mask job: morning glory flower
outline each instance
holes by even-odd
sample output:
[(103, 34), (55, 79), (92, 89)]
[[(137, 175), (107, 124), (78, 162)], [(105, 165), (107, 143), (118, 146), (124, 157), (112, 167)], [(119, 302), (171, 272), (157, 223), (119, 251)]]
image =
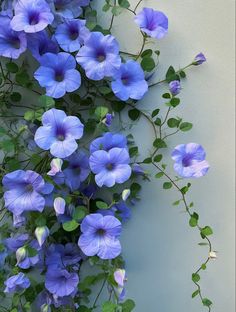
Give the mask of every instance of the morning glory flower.
[(172, 153), (172, 158), (175, 162), (174, 167), (175, 171), (182, 177), (187, 178), (198, 178), (204, 176), (207, 172), (209, 168), (209, 163), (205, 160), (206, 154), (203, 148), (200, 144), (193, 143), (189, 143), (187, 144), (181, 144), (175, 147), (174, 151)]
[(124, 135), (120, 134), (113, 134), (109, 132), (107, 132), (101, 137), (99, 137), (92, 141), (90, 145), (90, 153), (92, 153), (99, 150), (103, 150), (108, 151), (112, 148), (116, 147), (123, 148), (127, 148), (127, 139)]
[(43, 195), (49, 193), (47, 192), (52, 190), (45, 188), (45, 183), (42, 177), (37, 173), (33, 171), (29, 170), (26, 171), (22, 170), (16, 170), (4, 176), (2, 181), (3, 185), (6, 190), (4, 194), (5, 206), (11, 212), (16, 215), (21, 215), (25, 211), (37, 211), (42, 212), (44, 208), (45, 204), (45, 200)]
[(14, 215), (13, 213), (13, 226), (17, 228), (21, 227), (21, 226), (25, 225), (26, 221), (26, 219), (24, 215)]
[(79, 239), (78, 244), (81, 249), (85, 255), (90, 256), (96, 255), (102, 259), (113, 259), (117, 257), (121, 252), (121, 246), (118, 238), (120, 237), (121, 233), (121, 225), (120, 221), (116, 218), (112, 216), (102, 216), (101, 214), (95, 213), (86, 216), (83, 220), (81, 224), (81, 231), (82, 233)]
[(70, 19), (78, 17), (82, 12), (81, 6), (86, 6), (89, 4), (90, 0), (48, 0), (50, 6), (54, 14), (62, 18), (66, 18)]
[(112, 208), (118, 215), (121, 219), (124, 222), (128, 221), (131, 217), (131, 212), (130, 208), (126, 205), (124, 201), (120, 201), (119, 203), (115, 204)]
[(19, 292), (30, 287), (30, 282), (28, 278), (26, 277), (24, 273), (20, 272), (19, 274), (15, 275), (12, 276), (7, 279), (4, 283), (6, 287), (4, 291), (6, 293), (10, 293)]
[(168, 29), (168, 20), (167, 16), (163, 13), (159, 11), (154, 10), (150, 8), (143, 8), (143, 10), (135, 16), (135, 21), (139, 26), (141, 30), (151, 37), (158, 39), (160, 39), (164, 37), (167, 33)]
[(46, 1), (42, 0), (33, 0), (35, 1), (27, 0), (21, 0), (16, 2), (14, 9), (15, 14), (11, 22), (11, 26), (13, 30), (18, 31), (24, 31), (27, 33), (33, 33), (38, 32), (44, 29), (53, 22), (54, 17), (52, 13), (50, 12), (50, 8)]
[(56, 54), (60, 51), (59, 50), (57, 43), (50, 39), (46, 31), (40, 31), (40, 32), (32, 34), (28, 34), (27, 39), (28, 39), (28, 43), (27, 45), (33, 56), (38, 62), (41, 62), (41, 59), (43, 55), (50, 52), (51, 53)]
[(18, 248), (22, 247), (29, 238), (29, 235), (27, 234), (18, 234), (20, 235), (16, 235), (9, 238), (5, 239), (4, 243), (8, 250), (15, 252)]
[[(23, 256), (19, 258), (21, 259), (17, 259), (17, 263), (16, 265), (23, 269), (27, 269), (34, 266), (39, 262), (40, 258), (38, 252), (40, 249), (40, 247), (37, 241), (35, 240), (34, 240), (30, 242), (29, 247), (34, 250), (35, 250), (35, 255), (30, 255), (27, 249), (27, 247), (21, 246), (24, 247), (19, 249), (21, 249), (20, 256), (22, 255)], [(16, 252), (16, 258), (18, 258), (17, 255), (19, 251), (18, 249)], [(24, 252), (25, 250), (25, 254)]]
[(193, 65), (200, 65), (205, 62), (206, 62), (206, 58), (204, 54), (202, 53), (198, 53), (200, 54), (196, 55), (195, 59), (194, 57)]
[(83, 47), (79, 51), (76, 57), (77, 62), (82, 66), (85, 71), (86, 75), (89, 79), (96, 80), (100, 80), (106, 77), (112, 77), (119, 68), (121, 64), (121, 59), (119, 55), (119, 45), (114, 36), (110, 35), (105, 36), (99, 32), (92, 32), (90, 36), (86, 39)]
[(128, 180), (131, 174), (131, 168), (129, 165), (130, 159), (129, 154), (127, 150), (123, 148), (112, 148), (107, 152), (102, 150), (96, 151), (91, 155), (89, 161), (90, 167), (92, 171), (95, 175), (95, 180), (96, 184), (100, 187), (104, 186), (111, 187), (115, 185), (115, 183), (121, 184)]
[(64, 111), (53, 108), (44, 113), (42, 117), (42, 122), (43, 126), (39, 127), (36, 132), (34, 139), (37, 145), (41, 148), (45, 150), (49, 150), (52, 155), (59, 158), (65, 158), (69, 156), (77, 149), (78, 145), (76, 140), (81, 138), (83, 134), (83, 130), (84, 126), (77, 117), (73, 116), (67, 116)]
[(46, 276), (45, 287), (50, 293), (59, 297), (62, 297), (71, 295), (76, 289), (79, 282), (79, 278), (77, 274), (75, 273), (71, 273), (64, 269), (53, 269), (52, 267), (47, 271)]
[(173, 80), (175, 81), (171, 81), (169, 84), (169, 89), (172, 95), (174, 95), (174, 96), (180, 93), (181, 87), (180, 81), (178, 80)]
[(27, 41), (25, 33), (21, 32), (17, 32), (11, 29), (10, 23), (11, 19), (7, 16), (0, 15), (0, 26), (1, 24), (0, 31), (0, 56), (16, 59), (26, 50), (27, 46)]
[(44, 54), (41, 58), (41, 65), (34, 74), (35, 79), (38, 81), (41, 86), (46, 88), (46, 95), (50, 96), (54, 98), (59, 98), (63, 96), (67, 92), (72, 92), (76, 90), (80, 87), (81, 83), (81, 77), (79, 72), (75, 69), (76, 63), (74, 57), (68, 53), (62, 52), (57, 54), (49, 53)]
[(87, 27), (85, 27), (86, 22), (85, 20), (77, 19), (72, 19), (70, 20), (65, 20), (64, 23), (59, 25), (56, 30), (55, 34), (55, 38), (62, 49), (67, 52), (74, 52), (79, 50), (84, 41), (90, 34), (90, 32)]
[(129, 98), (137, 100), (141, 99), (148, 90), (148, 85), (145, 79), (143, 71), (139, 63), (133, 60), (129, 60), (121, 65), (119, 70), (113, 76), (114, 80), (111, 84), (112, 89), (114, 93), (117, 97), (123, 101), (127, 101)]
[(79, 263), (82, 258), (81, 252), (77, 245), (73, 243), (67, 243), (66, 245), (58, 244), (53, 244), (47, 249), (46, 256), (46, 265), (49, 267), (54, 267), (61, 268), (73, 265), (75, 265), (79, 264)]
[(83, 151), (79, 151), (79, 152), (72, 154), (67, 160), (69, 163), (68, 167), (63, 171), (65, 179), (65, 184), (73, 191), (78, 190), (80, 186), (81, 182), (85, 181), (88, 176), (90, 172), (88, 156)]

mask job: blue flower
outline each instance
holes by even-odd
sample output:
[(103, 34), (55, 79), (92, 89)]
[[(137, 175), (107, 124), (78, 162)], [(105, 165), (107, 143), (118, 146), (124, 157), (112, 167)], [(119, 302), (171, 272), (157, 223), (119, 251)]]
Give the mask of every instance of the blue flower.
[(41, 86), (46, 88), (46, 94), (54, 98), (59, 98), (63, 96), (67, 92), (72, 92), (76, 90), (80, 87), (81, 83), (81, 77), (79, 72), (75, 69), (76, 63), (74, 57), (68, 53), (62, 52), (57, 54), (49, 53), (44, 54), (41, 59), (41, 65), (38, 69), (34, 74), (35, 79), (37, 80)]
[(195, 56), (193, 63), (193, 65), (200, 65), (205, 62), (206, 62), (206, 58), (204, 54), (203, 53), (199, 53), (199, 54)]
[(96, 184), (100, 187), (104, 186), (111, 187), (115, 185), (115, 183), (122, 184), (130, 178), (131, 172), (131, 168), (129, 165), (130, 159), (128, 151), (124, 148), (112, 148), (107, 152), (103, 150), (96, 151), (91, 154), (89, 161), (90, 167), (92, 171), (95, 175)]
[(173, 96), (174, 94), (174, 96), (180, 93), (181, 87), (180, 81), (176, 80), (172, 81), (169, 83), (169, 89)]
[(19, 274), (15, 275), (12, 276), (7, 279), (4, 283), (6, 287), (4, 291), (4, 292), (9, 293), (19, 292), (30, 287), (30, 282), (28, 278), (23, 274), (25, 273), (20, 272)]
[(78, 17), (82, 12), (81, 6), (86, 6), (89, 4), (90, 0), (48, 0), (50, 6), (52, 10), (55, 15), (60, 17), (61, 18), (66, 18), (70, 19)]
[(42, 119), (42, 124), (44, 125), (38, 128), (35, 134), (35, 141), (37, 145), (41, 148), (45, 150), (49, 150), (52, 155), (59, 158), (65, 158), (69, 156), (76, 150), (78, 146), (76, 140), (81, 138), (83, 134), (83, 130), (84, 126), (77, 117), (73, 116), (67, 116), (64, 111), (55, 109), (51, 109), (43, 114)]
[(205, 160), (206, 154), (202, 146), (198, 144), (194, 143), (190, 143), (186, 144), (181, 144), (175, 147), (174, 151), (172, 153), (172, 158), (175, 162), (174, 167), (175, 171), (182, 177), (187, 178), (197, 178), (201, 177), (205, 175), (209, 169), (209, 165), (207, 161)]
[(119, 240), (121, 233), (121, 225), (120, 221), (116, 218), (112, 216), (104, 216), (97, 214), (91, 214), (85, 217), (82, 222), (81, 227), (81, 231), (82, 233), (79, 239), (78, 244), (81, 249), (85, 255), (90, 256), (96, 255), (102, 259), (113, 259), (117, 257), (121, 252), (121, 246)]
[(28, 34), (27, 38), (28, 40), (28, 48), (31, 52), (35, 59), (39, 62), (41, 62), (41, 59), (43, 55), (49, 52), (55, 54), (59, 52), (59, 49), (57, 43), (50, 39), (46, 31), (42, 31), (37, 33), (32, 34)]
[(101, 32), (92, 32), (90, 36), (86, 39), (83, 47), (79, 51), (76, 57), (77, 62), (82, 66), (85, 71), (87, 77), (93, 80), (100, 80), (106, 77), (112, 77), (119, 68), (121, 64), (121, 59), (119, 55), (119, 45), (115, 38), (111, 35), (104, 36)]
[(123, 148), (127, 148), (127, 140), (125, 136), (121, 134), (113, 134), (109, 132), (107, 132), (101, 137), (99, 137), (92, 141), (90, 147), (90, 153), (92, 153), (99, 150), (103, 150), (108, 151), (112, 148), (116, 147)]
[(50, 8), (46, 1), (42, 0), (33, 0), (35, 1), (27, 0), (21, 0), (16, 2), (14, 9), (15, 14), (11, 22), (11, 26), (13, 30), (18, 31), (24, 31), (27, 33), (33, 33), (38, 32), (44, 29), (53, 22), (54, 17), (52, 13), (50, 12)]
[(63, 269), (55, 269), (51, 267), (47, 272), (46, 275), (45, 288), (52, 294), (59, 297), (62, 297), (71, 295), (76, 289), (79, 282), (79, 278), (77, 274), (75, 273), (69, 273), (67, 270)]
[(89, 174), (90, 173), (88, 156), (82, 151), (77, 152), (79, 153), (75, 153), (71, 155), (68, 159), (69, 163), (68, 167), (63, 171), (65, 179), (65, 184), (73, 191), (78, 190), (80, 186), (81, 182), (85, 181)]
[(126, 205), (124, 201), (121, 201), (118, 203), (111, 207), (118, 215), (122, 220), (123, 222), (128, 221), (131, 217), (131, 212), (130, 208)]
[(90, 33), (87, 27), (85, 27), (86, 22), (85, 20), (77, 19), (73, 19), (71, 20), (65, 20), (64, 23), (59, 25), (56, 30), (55, 34), (55, 38), (62, 49), (67, 52), (74, 52), (79, 50), (84, 41), (90, 34)]
[(167, 33), (168, 29), (168, 19), (165, 14), (159, 11), (156, 11), (150, 8), (143, 8), (143, 10), (135, 16), (135, 22), (139, 25), (140, 29), (148, 35), (154, 38), (159, 39), (163, 38)]
[(130, 98), (138, 100), (141, 99), (148, 90), (148, 85), (145, 79), (143, 71), (139, 63), (133, 60), (130, 60), (125, 63), (121, 65), (119, 70), (113, 76), (114, 80), (111, 85), (114, 93), (120, 100), (126, 101)]
[(115, 287), (115, 291), (117, 295), (118, 299), (119, 297), (119, 302), (123, 301), (125, 298), (126, 292), (125, 287), (125, 283), (127, 280), (126, 275), (126, 271), (123, 269), (117, 269), (114, 273), (114, 279), (117, 284), (117, 287)]
[(22, 32), (17, 32), (11, 29), (10, 23), (11, 19), (7, 16), (0, 15), (0, 26), (1, 24), (0, 31), (0, 56), (16, 59), (26, 50), (27, 46), (27, 42), (26, 35)]
[[(40, 252), (40, 247), (37, 241), (36, 240), (32, 240), (25, 248), (24, 246), (19, 248), (16, 252), (16, 257), (18, 258), (17, 255), (20, 248), (20, 258), (18, 259), (17, 260), (17, 266), (18, 266), (23, 269), (28, 269), (31, 267), (35, 266), (40, 260), (40, 256), (38, 252), (39, 250)], [(31, 254), (31, 251), (33, 251), (33, 254)], [(22, 254), (22, 250), (23, 252), (23, 257)], [(29, 250), (30, 247), (30, 252)]]
[(2, 181), (3, 185), (6, 190), (4, 194), (5, 206), (11, 212), (16, 215), (21, 215), (25, 211), (37, 211), (42, 212), (44, 208), (45, 204), (45, 200), (43, 195), (48, 193), (49, 189), (46, 187), (45, 189), (45, 183), (42, 177), (37, 173), (33, 171), (29, 170), (26, 171), (22, 170), (16, 170), (4, 176)]
[(113, 114), (107, 113), (105, 118), (104, 122), (107, 127), (110, 127), (112, 123), (113, 118), (114, 118)]
[(19, 248), (23, 246), (29, 238), (29, 235), (27, 234), (21, 234), (5, 239), (4, 243), (8, 250), (14, 252)]

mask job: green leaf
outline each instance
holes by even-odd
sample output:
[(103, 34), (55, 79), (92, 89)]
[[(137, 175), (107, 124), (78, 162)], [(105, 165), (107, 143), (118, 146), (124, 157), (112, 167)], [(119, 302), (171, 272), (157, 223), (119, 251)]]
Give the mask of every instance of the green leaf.
[(30, 78), (28, 73), (24, 70), (22, 71), (17, 73), (16, 76), (16, 82), (23, 86), (28, 86), (26, 85), (30, 82)]
[(196, 273), (193, 273), (192, 276), (192, 281), (196, 283), (198, 283), (200, 280), (200, 275)]
[(160, 109), (155, 109), (154, 111), (153, 109), (152, 115), (151, 115), (153, 119), (157, 114), (158, 116), (158, 114), (160, 111)]
[(196, 297), (199, 293), (199, 290), (198, 289), (192, 293), (192, 298)]
[(182, 122), (184, 123), (181, 123), (179, 128), (181, 129), (179, 130), (186, 132), (184, 131), (188, 131), (192, 129), (193, 125), (192, 123), (187, 122)]
[(140, 111), (137, 109), (135, 108), (130, 110), (129, 109), (128, 114), (129, 118), (134, 121), (138, 119), (140, 116)]
[(99, 91), (104, 95), (106, 95), (112, 92), (110, 88), (106, 86), (101, 86), (100, 88), (99, 86)]
[(62, 224), (64, 230), (68, 232), (74, 231), (74, 230), (78, 228), (79, 224), (80, 223), (78, 223), (74, 220), (70, 220), (72, 221), (68, 221), (64, 223), (63, 222), (63, 226)]
[(208, 236), (213, 234), (213, 231), (210, 226), (205, 226), (205, 227), (201, 229), (201, 235), (204, 236)]
[(102, 312), (115, 312), (117, 305), (109, 301), (105, 302), (104, 302), (102, 306)]
[(103, 106), (100, 106), (95, 109), (95, 114), (100, 120), (104, 118), (108, 112), (109, 111), (107, 107)]
[(129, 149), (129, 154), (131, 158), (135, 156), (138, 156), (139, 152), (138, 151), (138, 147), (136, 146), (132, 147)]
[(157, 119), (153, 122), (158, 126), (161, 126), (162, 123), (161, 118), (155, 118)]
[(142, 67), (144, 71), (151, 72), (155, 67), (155, 63), (152, 57), (144, 57), (141, 62), (141, 67)]
[(142, 59), (144, 57), (151, 57), (152, 56), (152, 52), (154, 52), (150, 49), (147, 49), (143, 51), (141, 55)]
[(108, 204), (102, 201), (96, 201), (96, 204), (97, 208), (102, 209), (108, 209), (109, 208)]
[(181, 78), (185, 78), (186, 76), (186, 74), (182, 69), (179, 73), (179, 74)]
[(173, 118), (169, 118), (171, 119), (168, 119), (167, 123), (168, 127), (173, 128), (178, 127), (180, 123), (180, 120)]
[(172, 98), (171, 97), (170, 93), (165, 93), (161, 96), (166, 99)]
[(163, 184), (163, 188), (166, 189), (170, 189), (172, 187), (172, 183), (170, 182), (166, 182)]
[(170, 105), (173, 107), (175, 107), (179, 105), (180, 103), (180, 99), (175, 97), (170, 100)]
[(159, 138), (155, 139), (155, 141), (153, 142), (153, 146), (159, 149), (160, 148), (166, 148), (167, 146), (165, 142), (163, 140)]
[(192, 227), (196, 227), (197, 226), (199, 217), (197, 213), (194, 212), (191, 216), (190, 220), (189, 221), (189, 225)]
[(3, 140), (5, 141), (0, 142), (0, 147), (3, 151), (7, 153), (14, 152), (15, 150), (15, 146), (14, 142), (13, 142), (9, 139), (7, 140)]
[(122, 13), (123, 9), (122, 7), (118, 6), (114, 6), (112, 9), (112, 14), (116, 16), (120, 15)]
[(55, 106), (55, 102), (53, 98), (50, 97), (45, 95), (41, 95), (38, 100), (39, 105), (43, 107), (48, 109), (53, 107)]
[(7, 64), (6, 62), (6, 66), (7, 70), (11, 73), (15, 73), (18, 72), (19, 68), (17, 64), (13, 62), (8, 62)]
[(160, 172), (156, 174), (155, 177), (156, 178), (160, 178), (165, 174), (162, 172)]
[(82, 206), (77, 206), (79, 207), (76, 207), (73, 213), (73, 219), (77, 221), (83, 219), (85, 217), (86, 213), (86, 207)]
[(128, 312), (132, 311), (135, 307), (135, 302), (133, 300), (129, 299), (127, 300), (121, 304), (122, 308), (122, 312)]
[(10, 99), (14, 102), (20, 102), (22, 97), (20, 93), (16, 92), (14, 92), (10, 95)]
[(123, 8), (129, 8), (130, 6), (130, 4), (128, 0), (118, 0), (118, 4)]
[(33, 257), (37, 255), (38, 253), (39, 252), (35, 249), (29, 246), (27, 246), (26, 249), (29, 257)]
[(163, 156), (164, 155), (159, 154), (155, 156), (153, 160), (155, 161), (153, 162), (160, 162), (162, 160)]
[(166, 79), (168, 83), (174, 80), (179, 80), (179, 78), (175, 71), (174, 67), (172, 66), (170, 66), (167, 71), (166, 75)]
[(210, 300), (207, 298), (203, 298), (202, 302), (204, 306), (210, 307), (212, 304), (211, 300)]
[(112, 7), (108, 4), (105, 4), (102, 8), (103, 12), (105, 12), (110, 11), (108, 10)]
[(80, 306), (77, 311), (78, 312), (90, 312), (93, 311), (85, 306)]
[(148, 164), (152, 162), (152, 158), (150, 157), (146, 158), (143, 160), (143, 163)]

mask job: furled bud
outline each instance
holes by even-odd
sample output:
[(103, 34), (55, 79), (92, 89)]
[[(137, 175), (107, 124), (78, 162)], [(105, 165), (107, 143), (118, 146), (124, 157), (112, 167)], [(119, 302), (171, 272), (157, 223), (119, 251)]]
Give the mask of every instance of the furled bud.
[(54, 203), (54, 209), (57, 215), (62, 214), (64, 214), (65, 210), (66, 203), (64, 199), (60, 197), (56, 197), (58, 198), (55, 198)]
[(27, 255), (27, 250), (25, 246), (23, 246), (19, 248), (16, 250), (16, 257), (17, 261), (16, 265), (17, 265), (25, 259)]
[(42, 246), (49, 235), (49, 230), (47, 226), (40, 226), (42, 227), (37, 227), (35, 230), (35, 235), (39, 244), (40, 248)]
[(123, 189), (122, 196), (123, 201), (126, 201), (128, 198), (130, 194), (130, 189), (125, 189), (124, 191)]
[(63, 161), (61, 160), (62, 159), (56, 158), (52, 160), (50, 164), (51, 168), (51, 169), (47, 174), (50, 176), (54, 176), (58, 173), (62, 171), (61, 167), (62, 168)]

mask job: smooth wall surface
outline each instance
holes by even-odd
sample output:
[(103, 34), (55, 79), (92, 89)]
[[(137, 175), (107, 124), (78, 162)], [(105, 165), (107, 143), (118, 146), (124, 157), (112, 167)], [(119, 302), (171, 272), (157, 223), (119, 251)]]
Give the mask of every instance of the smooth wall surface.
[[(218, 259), (212, 262), (202, 276), (203, 293), (214, 302), (213, 312), (234, 312), (235, 280), (234, 262), (235, 238), (234, 223), (235, 218), (234, 195), (234, 163), (235, 159), (234, 148), (235, 141), (234, 112), (234, 0), (229, 0), (143, 0), (143, 6), (152, 7), (166, 13), (170, 21), (169, 35), (157, 43), (161, 53), (160, 64), (156, 79), (161, 79), (169, 65), (173, 65), (177, 68), (188, 64), (198, 52), (204, 52), (209, 60), (206, 64), (189, 70), (181, 95), (182, 105), (176, 114), (193, 123), (194, 127), (190, 133), (181, 133), (169, 140), (171, 148), (180, 143), (199, 142), (205, 147), (211, 167), (209, 173), (205, 178), (194, 181), (190, 199), (195, 202), (195, 210), (200, 213), (201, 223), (212, 225), (214, 232), (214, 249), (218, 251)], [(128, 296), (135, 299), (137, 304), (135, 312), (198, 312), (205, 311), (198, 299), (191, 300), (191, 294), (195, 289), (191, 281), (191, 274), (206, 256), (206, 249), (197, 245), (200, 240), (197, 231), (189, 228), (187, 216), (179, 209), (170, 204), (179, 197), (174, 191), (163, 191), (159, 182), (153, 179), (151, 183), (144, 183), (141, 200), (134, 209), (132, 219), (126, 227), (123, 234), (123, 244), (124, 256), (127, 260), (128, 280)], [(122, 49), (137, 52), (141, 44), (141, 38), (135, 25), (132, 20), (133, 15), (128, 13), (115, 19), (114, 32), (122, 44)], [(151, 145), (152, 133), (145, 121), (140, 121), (138, 126), (132, 130), (143, 154), (146, 154)], [(160, 98), (166, 86), (153, 88), (139, 105), (148, 109), (162, 107), (164, 103)], [(131, 0), (132, 6), (136, 4), (138, 0)]]

